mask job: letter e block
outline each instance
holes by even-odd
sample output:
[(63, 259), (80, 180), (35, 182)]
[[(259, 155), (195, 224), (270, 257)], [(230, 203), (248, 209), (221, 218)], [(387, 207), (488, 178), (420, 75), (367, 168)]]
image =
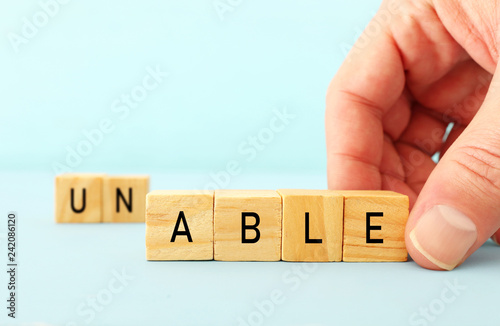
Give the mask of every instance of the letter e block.
[(283, 204), (283, 227), (282, 250), (282, 260), (289, 261), (328, 262), (342, 260), (343, 209), (343, 199), (342, 195), (334, 191), (328, 190), (308, 190), (280, 189), (278, 191), (282, 198)]
[(389, 191), (340, 191), (344, 196), (344, 235), (343, 260), (347, 262), (371, 262), (394, 261), (407, 261), (407, 254), (404, 236), (406, 223), (409, 213), (409, 200), (407, 196)]
[(148, 260), (213, 260), (213, 208), (214, 196), (213, 191), (191, 190), (156, 190), (146, 195), (146, 256)]
[(55, 219), (57, 223), (100, 223), (102, 220), (102, 184), (103, 174), (89, 174), (69, 173), (56, 176), (55, 181)]
[(149, 176), (133, 175), (125, 176), (106, 176), (103, 180), (103, 222), (144, 222), (145, 218), (146, 196), (149, 191)]
[(268, 190), (215, 190), (214, 219), (214, 240), (215, 260), (230, 261), (279, 261), (281, 256), (281, 199), (276, 191)]

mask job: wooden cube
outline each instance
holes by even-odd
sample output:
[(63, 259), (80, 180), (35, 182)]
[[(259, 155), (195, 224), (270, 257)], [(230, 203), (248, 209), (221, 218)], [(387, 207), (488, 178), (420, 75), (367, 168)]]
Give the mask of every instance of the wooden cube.
[(344, 235), (343, 260), (349, 262), (407, 261), (407, 253), (404, 236), (406, 223), (409, 213), (409, 200), (407, 196), (389, 191), (342, 191), (344, 198)]
[(214, 240), (215, 260), (232, 261), (279, 261), (281, 255), (280, 251), (281, 245), (281, 199), (276, 191), (268, 190), (215, 190), (214, 219)]
[(123, 176), (107, 176), (103, 178), (103, 222), (144, 222), (145, 218), (146, 196), (149, 191), (149, 176), (143, 175), (127, 175)]
[(213, 260), (213, 211), (214, 195), (213, 191), (189, 190), (162, 190), (150, 192), (146, 198), (146, 256), (148, 260)]
[(57, 223), (100, 223), (102, 220), (102, 181), (104, 174), (69, 173), (56, 176), (55, 183), (55, 219)]
[(342, 254), (343, 214), (343, 199), (342, 195), (336, 192), (328, 190), (310, 190), (280, 189), (278, 191), (282, 198), (283, 208), (282, 257), (283, 261), (298, 261), (319, 262), (342, 261)]

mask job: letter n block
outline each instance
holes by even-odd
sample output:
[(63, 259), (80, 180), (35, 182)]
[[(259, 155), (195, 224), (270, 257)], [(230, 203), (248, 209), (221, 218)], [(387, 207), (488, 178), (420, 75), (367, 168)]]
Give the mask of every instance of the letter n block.
[(347, 262), (372, 262), (395, 261), (407, 261), (407, 254), (404, 236), (406, 223), (409, 213), (409, 200), (407, 196), (389, 191), (342, 191), (344, 198), (344, 235), (343, 260)]
[(281, 256), (281, 199), (276, 191), (268, 190), (215, 190), (214, 219), (214, 240), (215, 260), (230, 261), (279, 261)]
[(125, 176), (107, 176), (103, 178), (103, 222), (144, 222), (145, 218), (146, 196), (149, 190), (149, 176), (133, 175)]
[(214, 196), (213, 191), (191, 190), (156, 190), (146, 195), (146, 256), (148, 260), (213, 260), (213, 208)]
[(280, 189), (279, 192), (283, 201), (283, 220), (282, 259), (285, 261), (297, 261), (320, 262), (342, 261), (342, 254), (343, 214), (343, 199), (342, 195), (334, 191), (326, 190), (308, 190)]
[(70, 173), (56, 176), (55, 183), (55, 219), (57, 223), (100, 223), (102, 220), (102, 184), (103, 174), (86, 174)]

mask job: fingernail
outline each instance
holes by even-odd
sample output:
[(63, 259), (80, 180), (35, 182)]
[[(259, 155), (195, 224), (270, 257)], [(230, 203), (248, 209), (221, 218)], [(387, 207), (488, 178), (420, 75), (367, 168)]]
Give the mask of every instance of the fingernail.
[(418, 251), (430, 261), (439, 267), (446, 270), (452, 270), (462, 261), (467, 252), (475, 242), (477, 238), (477, 230), (475, 224), (466, 215), (452, 207), (443, 205), (438, 205), (433, 207), (423, 214), (410, 234), (410, 239)]
[(500, 245), (500, 243), (496, 235), (493, 235), (491, 238), (496, 244)]

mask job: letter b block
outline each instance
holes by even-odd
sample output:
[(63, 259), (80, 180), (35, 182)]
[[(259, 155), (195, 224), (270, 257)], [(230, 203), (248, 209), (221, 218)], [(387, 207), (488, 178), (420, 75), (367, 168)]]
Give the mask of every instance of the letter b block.
[(148, 260), (213, 260), (213, 191), (181, 190), (156, 190), (146, 195), (146, 256)]
[(230, 261), (279, 261), (281, 256), (281, 199), (276, 191), (266, 190), (215, 190), (214, 219), (214, 240), (215, 260)]
[(55, 218), (57, 223), (100, 223), (102, 219), (101, 205), (102, 183), (103, 174), (78, 174), (65, 174), (56, 176), (55, 183)]
[(406, 223), (409, 212), (409, 201), (407, 196), (389, 191), (340, 191), (344, 196), (344, 237), (343, 260), (347, 262), (407, 261), (407, 254), (404, 236)]
[(126, 176), (107, 176), (103, 178), (103, 222), (144, 222), (145, 218), (145, 208), (146, 196), (149, 190), (149, 176), (128, 175)]

